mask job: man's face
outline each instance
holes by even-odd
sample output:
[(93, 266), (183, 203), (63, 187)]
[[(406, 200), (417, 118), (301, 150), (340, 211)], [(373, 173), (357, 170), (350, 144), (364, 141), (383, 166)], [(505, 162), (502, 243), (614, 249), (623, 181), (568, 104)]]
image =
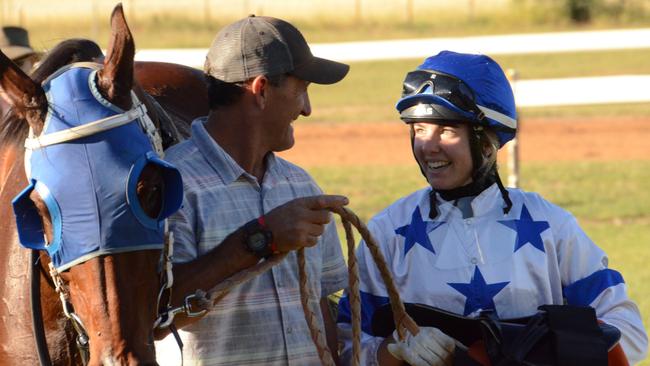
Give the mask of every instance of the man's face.
[(307, 89), (308, 89), (309, 82), (300, 79), (290, 75), (278, 86), (270, 86), (268, 89), (268, 108), (265, 112), (267, 115), (266, 121), (268, 141), (270, 142), (270, 150), (276, 152), (283, 151), (291, 148), (294, 144), (293, 128), (292, 124), (300, 115), (307, 116), (311, 115), (311, 107)]
[(457, 188), (472, 182), (472, 161), (469, 143), (469, 128), (465, 123), (449, 124), (441, 124), (431, 121), (412, 124), (414, 154), (430, 185), (436, 190), (447, 190)]

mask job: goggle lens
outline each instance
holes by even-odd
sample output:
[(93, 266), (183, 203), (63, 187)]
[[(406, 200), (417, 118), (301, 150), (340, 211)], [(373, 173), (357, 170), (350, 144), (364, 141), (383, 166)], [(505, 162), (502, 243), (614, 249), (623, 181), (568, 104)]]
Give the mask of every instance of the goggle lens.
[(463, 81), (452, 76), (423, 70), (416, 70), (408, 73), (404, 81), (403, 86), (402, 97), (424, 93), (430, 87), (430, 93), (438, 96), (450, 102), (460, 109), (467, 112), (477, 113), (478, 109), (476, 106), (474, 95), (472, 91)]

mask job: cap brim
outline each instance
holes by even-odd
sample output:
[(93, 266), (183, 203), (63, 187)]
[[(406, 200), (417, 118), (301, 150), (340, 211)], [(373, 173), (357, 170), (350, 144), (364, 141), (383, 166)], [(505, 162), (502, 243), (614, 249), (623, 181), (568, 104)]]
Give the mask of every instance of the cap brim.
[(333, 84), (343, 79), (347, 74), (349, 70), (349, 65), (326, 59), (315, 57), (313, 57), (310, 62), (301, 65), (289, 73), (293, 75), (307, 81), (318, 84)]
[[(445, 99), (436, 95), (430, 94), (417, 94), (400, 99), (396, 104), (396, 108), (400, 113), (402, 119), (407, 118), (428, 119), (426, 118), (439, 119), (472, 119), (473, 115), (469, 112), (464, 111)], [(418, 108), (413, 108), (419, 105), (428, 105), (432, 106), (425, 111), (419, 111)]]
[(13, 60), (32, 55), (37, 53), (32, 49), (27, 47), (17, 46), (10, 46), (6, 47), (2, 47), (2, 51), (8, 58)]
[(430, 120), (443, 121), (466, 121), (469, 119), (465, 116), (439, 105), (433, 104), (418, 104), (413, 106), (412, 106), (405, 109), (400, 112), (400, 119), (408, 123), (412, 123), (420, 121), (426, 121)]

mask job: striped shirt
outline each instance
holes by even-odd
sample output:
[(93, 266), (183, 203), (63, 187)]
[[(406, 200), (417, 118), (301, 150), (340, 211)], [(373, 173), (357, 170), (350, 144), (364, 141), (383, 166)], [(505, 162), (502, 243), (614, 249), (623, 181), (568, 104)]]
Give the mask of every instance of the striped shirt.
[[(270, 153), (266, 158), (267, 168), (262, 183), (246, 172), (211, 138), (204, 127), (205, 117), (193, 122), (191, 138), (166, 152), (166, 159), (177, 166), (182, 173), (184, 186), (184, 204), (182, 209), (172, 217), (170, 224), (175, 236), (174, 262), (187, 262), (203, 255), (217, 246), (231, 233), (249, 221), (295, 198), (321, 194), (321, 190), (304, 170)], [(293, 251), (283, 262), (248, 282), (234, 288), (204, 318), (180, 331), (184, 346), (184, 365), (316, 365), (320, 363), (305, 320), (300, 300), (296, 255)], [(319, 298), (344, 288), (347, 280), (345, 263), (343, 259), (334, 221), (327, 226), (317, 245), (306, 249), (307, 268), (312, 294), (319, 294), (313, 301), (317, 310)], [(178, 365), (180, 356), (170, 357), (178, 349), (172, 335), (157, 344), (158, 362), (162, 365)]]

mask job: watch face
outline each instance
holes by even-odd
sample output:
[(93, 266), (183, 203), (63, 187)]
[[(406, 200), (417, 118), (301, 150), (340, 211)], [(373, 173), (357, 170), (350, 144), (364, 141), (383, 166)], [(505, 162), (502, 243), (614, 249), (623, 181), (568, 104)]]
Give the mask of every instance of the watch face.
[(263, 232), (256, 232), (258, 233), (254, 233), (248, 237), (248, 244), (251, 250), (256, 251), (257, 251), (261, 250), (265, 248), (267, 244), (266, 237)]

